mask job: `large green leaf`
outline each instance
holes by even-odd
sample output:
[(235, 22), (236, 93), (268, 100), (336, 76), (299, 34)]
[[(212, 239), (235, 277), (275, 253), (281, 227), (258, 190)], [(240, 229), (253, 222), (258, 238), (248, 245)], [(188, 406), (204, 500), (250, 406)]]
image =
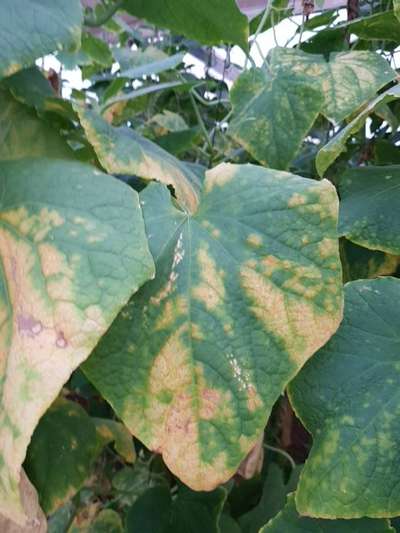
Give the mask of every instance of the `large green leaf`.
[(248, 18), (240, 12), (235, 0), (191, 0), (187, 0), (183, 3), (179, 0), (165, 0), (161, 3), (157, 0), (125, 0), (124, 7), (128, 12), (137, 17), (145, 19), (158, 26), (172, 30), (175, 34), (181, 34), (205, 44), (216, 45), (225, 42), (237, 44), (245, 50), (248, 46), (247, 42), (249, 35)]
[(0, 380), (0, 512), (19, 522), (24, 522), (18, 492), (20, 469), (32, 433), (39, 419), (53, 401), (73, 370), (89, 355), (120, 309), (137, 288), (154, 274), (154, 266), (147, 245), (142, 216), (136, 192), (120, 182), (86, 165), (62, 160), (24, 159), (0, 163), (1, 208), (0, 213), (0, 252), (2, 263), (2, 273), (0, 289), (1, 337)]
[(209, 490), (230, 477), (260, 436), (273, 404), (287, 383), (305, 362), (335, 331), (341, 319), (342, 305), (341, 275), (336, 232), (337, 200), (334, 188), (327, 181), (317, 182), (289, 174), (250, 165), (221, 165), (207, 173), (199, 210), (192, 216), (178, 209), (171, 200), (168, 190), (160, 184), (150, 184), (141, 195), (150, 247), (157, 264), (157, 276), (126, 306), (84, 367), (85, 373), (111, 404), (130, 430), (150, 448), (162, 453), (169, 468), (192, 488)]
[(38, 118), (35, 110), (31, 109), (14, 99), (10, 92), (4, 89), (0, 89), (0, 160), (20, 159), (26, 157), (48, 157), (71, 158), (73, 152), (54, 127), (47, 122)]
[(372, 166), (349, 169), (342, 175), (339, 185), (340, 197), (339, 233), (354, 242), (368, 248), (394, 254), (400, 255), (400, 219), (399, 215), (400, 195), (400, 166), (370, 167)]
[(61, 48), (75, 47), (79, 45), (81, 35), (82, 11), (80, 0), (23, 0), (2, 0), (0, 7), (0, 77), (8, 76), (27, 66), (33, 64), (35, 59)]
[(368, 117), (377, 107), (390, 102), (400, 97), (400, 85), (396, 85), (382, 93), (374, 99), (348, 124), (333, 137), (318, 153), (316, 159), (316, 167), (319, 175), (322, 176), (329, 167), (339, 156), (345, 149), (346, 142), (352, 135), (360, 130)]
[(301, 144), (319, 113), (336, 122), (340, 122), (373, 97), (380, 88), (395, 78), (396, 74), (387, 61), (377, 54), (369, 51), (333, 53), (327, 62), (323, 55), (309, 54), (293, 48), (274, 48), (271, 53), (268, 69), (252, 69), (239, 77), (230, 93), (234, 112), (229, 131), (233, 138), (248, 150), (253, 157), (273, 168), (286, 169), (298, 151)]
[(315, 519), (299, 515), (296, 509), (295, 500), (295, 494), (292, 494), (288, 497), (286, 505), (282, 511), (264, 527), (260, 531), (260, 533), (394, 533), (387, 520), (370, 519), (366, 518), (355, 520), (327, 520)]
[(103, 167), (110, 173), (115, 174), (136, 175), (145, 179), (153, 179), (173, 186), (178, 200), (181, 204), (191, 212), (196, 209), (198, 202), (198, 195), (193, 184), (197, 182), (197, 178), (186, 165), (151, 141), (141, 136), (131, 129), (127, 128), (117, 128), (110, 125), (101, 117), (92, 111), (78, 107), (79, 117), (88, 139), (91, 143)]
[(374, 280), (362, 280), (349, 283), (345, 286), (345, 315), (341, 326), (329, 343), (315, 355), (289, 387), (291, 402), (306, 427), (313, 435), (314, 441), (310, 456), (301, 474), (296, 497), (297, 508), (300, 514), (324, 518), (390, 517), (400, 515), (400, 503), (398, 445), (400, 430), (400, 397), (399, 393), (400, 345), (399, 337), (400, 317), (400, 280), (388, 277)]
[(95, 426), (86, 411), (76, 403), (59, 398), (44, 415), (37, 426), (28, 449), (24, 467), (30, 479), (38, 491), (41, 506), (47, 515), (52, 513), (75, 495), (89, 475), (92, 464), (97, 455), (96, 434)]
[(286, 69), (282, 68), (272, 73), (265, 69), (257, 68), (242, 73), (236, 81), (231, 91), (231, 100), (233, 108), (233, 117), (228, 130), (229, 134), (240, 144), (258, 161), (272, 168), (287, 169), (297, 153), (306, 135), (320, 112), (323, 102), (323, 97), (319, 90), (310, 86), (309, 78), (301, 74), (292, 72), (292, 68)]

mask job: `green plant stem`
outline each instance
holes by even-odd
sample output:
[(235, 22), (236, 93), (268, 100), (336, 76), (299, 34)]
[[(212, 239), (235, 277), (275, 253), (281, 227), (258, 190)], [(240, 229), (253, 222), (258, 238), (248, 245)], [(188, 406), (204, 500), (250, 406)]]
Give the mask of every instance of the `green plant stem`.
[(264, 443), (264, 448), (269, 449), (267, 450), (273, 451), (281, 455), (287, 459), (293, 469), (297, 468), (296, 467), (296, 465), (292, 457), (285, 451), (279, 448)]
[(189, 93), (189, 97), (196, 116), (198, 122), (203, 134), (206, 141), (206, 143), (208, 147), (211, 151), (213, 150), (213, 146), (211, 140), (204, 122), (195, 99), (190, 90)]
[(272, 0), (267, 0), (267, 4), (259, 24), (252, 40), (252, 43), (256, 44), (257, 47), (262, 59), (264, 64), (267, 62), (266, 58), (262, 52), (258, 43), (257, 44), (257, 40), (264, 27), (266, 22), (268, 18), (271, 13), (272, 7)]
[(98, 17), (89, 16), (85, 16), (84, 21), (84, 25), (90, 27), (97, 27), (102, 25), (106, 23), (110, 19), (111, 19), (118, 9), (122, 7), (124, 0), (118, 0), (114, 3), (109, 5), (108, 9), (107, 9)]
[(201, 95), (197, 93), (194, 88), (193, 89), (192, 87), (191, 92), (194, 97), (198, 102), (207, 107), (214, 107), (220, 104), (227, 103), (229, 103), (229, 100), (225, 99), (219, 99), (207, 101)]

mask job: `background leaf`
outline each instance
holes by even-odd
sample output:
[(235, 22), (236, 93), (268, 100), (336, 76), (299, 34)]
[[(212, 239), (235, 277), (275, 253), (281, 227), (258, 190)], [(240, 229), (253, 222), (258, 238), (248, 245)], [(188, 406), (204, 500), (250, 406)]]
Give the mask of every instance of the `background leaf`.
[(94, 424), (84, 409), (77, 404), (60, 398), (44, 415), (40, 421), (33, 435), (29, 446), (25, 463), (25, 469), (30, 479), (38, 491), (40, 504), (46, 514), (52, 513), (76, 494), (88, 476), (93, 462), (96, 457), (96, 430)]
[(86, 134), (104, 168), (110, 173), (117, 174), (136, 175), (146, 179), (152, 179), (172, 185), (181, 204), (192, 212), (196, 209), (198, 202), (198, 196), (193, 184), (197, 181), (188, 167), (154, 143), (129, 129), (118, 129), (108, 124), (98, 115), (91, 111), (79, 107), (78, 111), (82, 125), (85, 129)]
[(383, 251), (392, 254), (400, 254), (400, 221), (397, 216), (400, 199), (400, 166), (394, 166), (374, 167), (370, 166), (361, 168), (347, 170), (340, 179), (339, 188), (341, 198), (339, 222), (339, 233), (355, 243), (371, 249)]
[(27, 66), (33, 64), (35, 59), (58, 49), (74, 47), (78, 47), (81, 36), (82, 12), (80, 0), (69, 0), (67, 5), (64, 0), (2, 0), (0, 11), (0, 78), (8, 76)]
[(398, 333), (400, 322), (400, 283), (398, 279), (388, 277), (369, 281), (363, 280), (348, 283), (345, 287), (345, 315), (341, 326), (328, 344), (318, 352), (289, 387), (290, 400), (305, 426), (313, 435), (314, 441), (310, 456), (301, 474), (296, 497), (297, 508), (300, 514), (324, 518), (390, 517), (400, 515), (400, 493), (398, 487), (399, 468), (397, 451), (400, 405), (398, 390), (400, 358), (400, 345)]
[(179, 0), (166, 0), (161, 4), (156, 0), (126, 0), (124, 6), (127, 11), (136, 17), (143, 18), (158, 26), (169, 29), (178, 34), (183, 34), (204, 44), (210, 45), (225, 42), (237, 44), (247, 50), (248, 30), (248, 18), (240, 12), (235, 0), (204, 0), (200, 3), (195, 0), (186, 0), (184, 4)]
[(357, 520), (329, 520), (313, 519), (306, 516), (300, 516), (296, 510), (295, 501), (295, 495), (291, 494), (288, 498), (285, 508), (272, 520), (264, 527), (260, 531), (260, 533), (335, 533), (389, 533), (394, 531), (389, 525), (388, 520), (376, 520), (364, 518)]

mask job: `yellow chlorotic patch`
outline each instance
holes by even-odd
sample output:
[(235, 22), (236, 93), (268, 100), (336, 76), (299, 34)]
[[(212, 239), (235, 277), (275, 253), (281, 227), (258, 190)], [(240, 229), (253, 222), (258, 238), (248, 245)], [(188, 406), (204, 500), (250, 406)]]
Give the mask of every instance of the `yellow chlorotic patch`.
[(251, 234), (247, 237), (246, 242), (251, 246), (257, 248), (261, 247), (263, 242), (262, 237), (258, 234)]
[(288, 202), (288, 207), (291, 208), (296, 207), (300, 205), (304, 205), (307, 201), (307, 197), (304, 195), (298, 193), (294, 193), (290, 198)]
[(319, 211), (321, 218), (325, 218), (330, 217), (337, 221), (338, 217), (339, 205), (339, 200), (335, 188), (329, 180), (323, 179), (317, 185), (312, 187), (308, 189), (309, 193), (314, 193), (318, 195), (321, 205)]
[(205, 248), (201, 248), (198, 252), (197, 257), (199, 265), (200, 283), (192, 289), (192, 296), (196, 299), (202, 302), (209, 311), (213, 310), (221, 304), (223, 303), (225, 296), (225, 289), (223, 281), (224, 271), (217, 271), (216, 263)]
[[(334, 315), (331, 311), (322, 313), (312, 302), (286, 291), (284, 287), (278, 287), (267, 276), (254, 271), (245, 264), (241, 270), (241, 284), (252, 303), (251, 310), (260, 322), (264, 324), (265, 329), (281, 339), (292, 359), (300, 366), (319, 348), (326, 342), (337, 328), (341, 318), (341, 311)], [(307, 294), (308, 289), (302, 289), (298, 281), (294, 281), (292, 289), (296, 289), (301, 294)], [(268, 269), (271, 269), (271, 260), (267, 261)]]
[(22, 65), (18, 63), (12, 63), (8, 65), (8, 66), (5, 70), (3, 76), (6, 77), (10, 76), (22, 69)]
[[(203, 462), (201, 458), (198, 423), (199, 419), (209, 420), (218, 416), (231, 416), (232, 412), (226, 410), (228, 403), (232, 403), (231, 394), (208, 387), (202, 376), (202, 370), (198, 364), (196, 372), (198, 383), (193, 378), (189, 349), (183, 339), (187, 333), (187, 328), (184, 324), (174, 332), (163, 345), (155, 359), (151, 370), (147, 395), (149, 402), (144, 413), (138, 412), (137, 407), (127, 403), (124, 418), (133, 434), (139, 435), (150, 449), (162, 454), (166, 463), (172, 471), (194, 490), (211, 490), (226, 480), (235, 471), (227, 471), (226, 462), (226, 453), (222, 452), (210, 463)], [(162, 401), (165, 396), (170, 397), (170, 402)]]
[(207, 338), (206, 337), (203, 333), (201, 328), (198, 324), (194, 323), (192, 323), (191, 326), (191, 335), (192, 339), (194, 339), (198, 341), (204, 340)]
[(210, 170), (206, 172), (206, 177), (204, 185), (204, 191), (209, 194), (215, 186), (222, 187), (231, 181), (234, 177), (237, 171), (237, 166), (232, 164), (226, 163), (221, 163), (221, 164)]
[(44, 208), (42, 208), (38, 214), (30, 215), (25, 207), (20, 207), (18, 208), (0, 213), (0, 221), (4, 221), (14, 227), (21, 234), (28, 237), (36, 242), (42, 241), (52, 229), (61, 226), (64, 222), (63, 217), (55, 210)]
[(330, 256), (335, 256), (338, 252), (338, 243), (337, 239), (323, 238), (321, 242), (318, 245), (318, 250), (321, 257), (325, 259), (326, 258)]
[(247, 406), (250, 412), (253, 412), (260, 408), (264, 406), (263, 402), (254, 385), (249, 385), (246, 390), (247, 394)]

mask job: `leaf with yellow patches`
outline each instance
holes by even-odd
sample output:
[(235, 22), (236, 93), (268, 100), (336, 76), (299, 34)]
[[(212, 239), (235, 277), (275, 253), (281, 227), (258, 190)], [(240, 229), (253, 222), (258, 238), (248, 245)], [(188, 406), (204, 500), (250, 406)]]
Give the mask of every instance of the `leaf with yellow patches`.
[(328, 181), (316, 182), (286, 173), (249, 165), (222, 165), (206, 173), (203, 195), (197, 212), (192, 216), (175, 206), (166, 187), (152, 183), (140, 194), (150, 246), (157, 265), (157, 278), (145, 285), (123, 310), (82, 369), (111, 404), (129, 429), (151, 449), (162, 453), (167, 466), (185, 483), (196, 490), (209, 490), (230, 478), (259, 439), (275, 400), (308, 358), (329, 339), (338, 326), (342, 313), (341, 273), (336, 230), (338, 203), (335, 189)]
[(343, 272), (343, 277), (345, 282), (360, 279), (374, 278), (394, 274), (400, 265), (400, 256), (388, 254), (383, 252), (362, 247), (357, 245), (346, 239), (341, 239), (340, 250)]
[(155, 180), (173, 186), (178, 200), (182, 206), (190, 212), (194, 212), (198, 206), (197, 178), (185, 163), (181, 162), (162, 148), (151, 141), (141, 136), (133, 130), (126, 127), (117, 128), (110, 125), (98, 114), (81, 106), (76, 106), (76, 110), (79, 114), (80, 120), (89, 141), (92, 145), (102, 165), (109, 173), (139, 176), (144, 179)]
[(81, 35), (82, 9), (80, 0), (33, 0), (2, 0), (0, 7), (0, 33), (1, 37), (0, 56), (0, 78), (8, 76), (33, 63), (35, 59), (64, 48), (78, 47)]
[(343, 518), (350, 519), (366, 516), (374, 518), (391, 517), (400, 515), (400, 504), (398, 446), (400, 431), (400, 344), (399, 339), (400, 317), (400, 280), (388, 277), (372, 280), (362, 280), (348, 283), (345, 287), (345, 309), (343, 322), (334, 336), (307, 364), (289, 387), (289, 394), (292, 405), (306, 427), (313, 435), (313, 447), (301, 475), (296, 496), (296, 503), (299, 514), (320, 518)]
[(233, 116), (228, 132), (239, 143), (256, 159), (272, 168), (287, 169), (298, 152), (303, 141), (318, 115), (322, 114), (331, 121), (340, 122), (376, 95), (377, 91), (396, 77), (396, 73), (385, 59), (371, 51), (355, 51), (335, 53), (330, 54), (328, 62), (324, 55), (310, 54), (294, 48), (276, 48), (271, 51), (268, 67), (250, 69), (239, 76), (231, 92)]
[(295, 497), (293, 493), (288, 496), (286, 505), (266, 526), (260, 529), (259, 533), (354, 533), (394, 533), (394, 529), (390, 525), (388, 520), (384, 520), (364, 518), (356, 520), (327, 520), (315, 519), (300, 515), (296, 510)]
[(122, 183), (86, 165), (69, 161), (37, 158), (0, 162), (0, 251), (2, 270), (0, 289), (0, 512), (20, 523), (25, 521), (18, 494), (20, 470), (32, 433), (40, 418), (56, 397), (73, 370), (89, 355), (118, 312), (139, 286), (154, 275), (154, 264), (149, 251), (137, 193)]
[(379, 250), (394, 255), (400, 254), (400, 221), (397, 215), (400, 198), (400, 166), (395, 165), (391, 166), (372, 166), (348, 169), (341, 177), (339, 182), (340, 200), (339, 233), (355, 243), (373, 250)]
[(394, 100), (400, 98), (400, 85), (397, 84), (383, 92), (371, 101), (342, 129), (330, 139), (328, 143), (323, 146), (318, 153), (316, 159), (316, 167), (318, 174), (322, 177), (326, 171), (345, 149), (347, 141), (363, 127), (369, 115), (375, 112), (379, 107), (389, 103)]
[(107, 444), (113, 442), (116, 450), (127, 463), (134, 463), (136, 459), (136, 453), (132, 436), (126, 427), (122, 423), (107, 419), (99, 418), (92, 418), (96, 428), (98, 444), (99, 449), (100, 449)]
[(71, 158), (73, 152), (62, 138), (57, 130), (50, 124), (44, 120), (39, 119), (36, 111), (17, 101), (8, 90), (0, 89), (0, 160), (5, 160), (18, 159), (26, 157), (48, 157)]

